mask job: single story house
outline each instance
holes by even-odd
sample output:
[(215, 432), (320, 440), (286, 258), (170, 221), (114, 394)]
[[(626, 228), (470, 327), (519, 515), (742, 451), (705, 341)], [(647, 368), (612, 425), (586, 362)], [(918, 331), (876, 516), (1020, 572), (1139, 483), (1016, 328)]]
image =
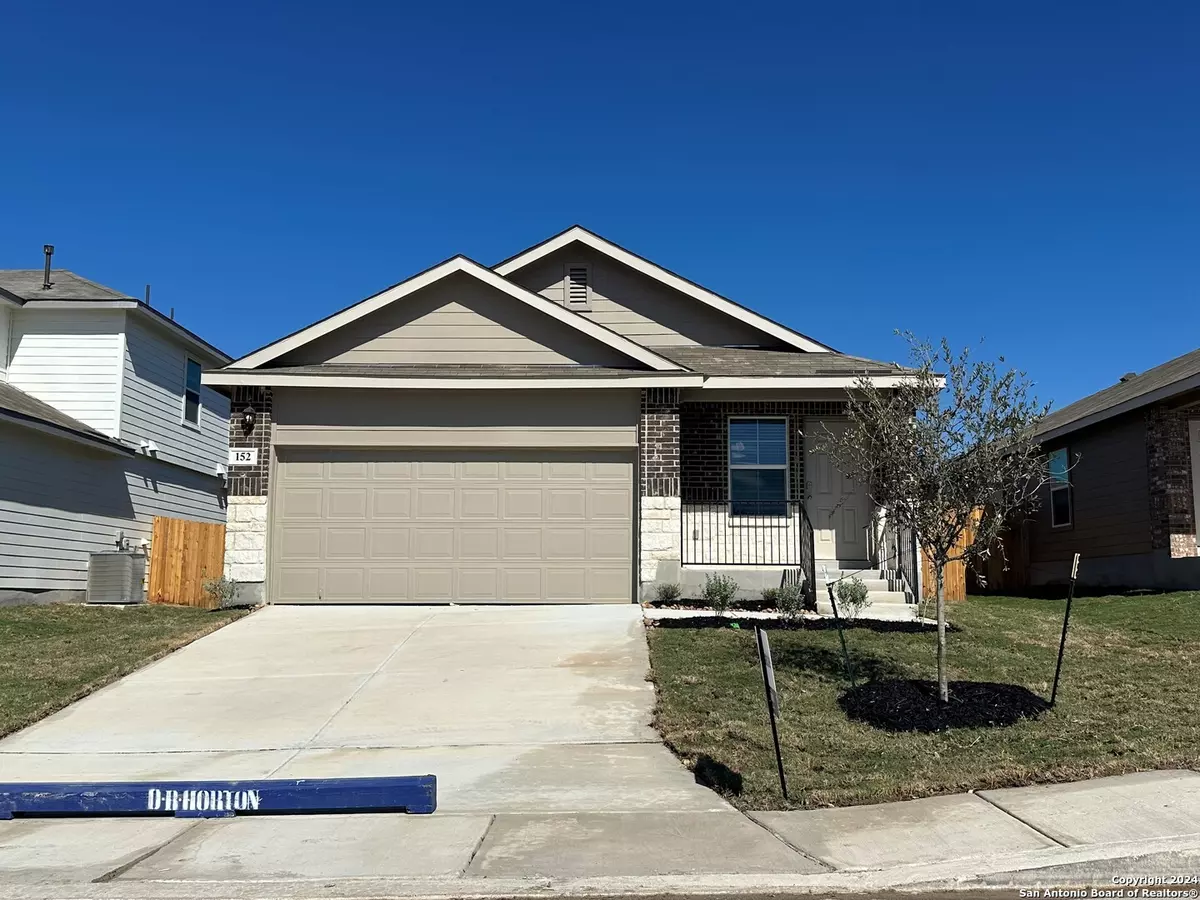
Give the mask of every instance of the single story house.
[(788, 567), (816, 572), (815, 563), (869, 565), (877, 558), (869, 499), (861, 487), (839, 475), (810, 439), (819, 427), (837, 427), (848, 388), (863, 376), (886, 388), (909, 376), (897, 365), (850, 356), (725, 298), (581, 227), (572, 227), (490, 268), (458, 255), (203, 376), (205, 384), (231, 394), (232, 454), (244, 450), (243, 464), (231, 466), (228, 574), (250, 596), (278, 603), (401, 602), (633, 602), (662, 582), (702, 583), (704, 573), (720, 569), (775, 585)]
[(997, 588), (1021, 588), (1066, 583), (1074, 553), (1081, 554), (1079, 581), (1085, 585), (1159, 589), (1200, 589), (1200, 556), (1197, 549), (1197, 509), (1200, 505), (1200, 350), (1196, 350), (1139, 374), (1129, 373), (1113, 385), (1047, 415), (1037, 433), (1050, 459), (1051, 475), (1039, 509), (1006, 539), (1011, 572), (995, 572)]
[(136, 548), (150, 538), (155, 515), (223, 524), (226, 515), (224, 469), (227, 462), (229, 397), (200, 383), (201, 370), (227, 364), (231, 357), (143, 301), (49, 264), (53, 248), (47, 246), (44, 269), (0, 269), (0, 591), (82, 591), (87, 585), (89, 554), (125, 546)]

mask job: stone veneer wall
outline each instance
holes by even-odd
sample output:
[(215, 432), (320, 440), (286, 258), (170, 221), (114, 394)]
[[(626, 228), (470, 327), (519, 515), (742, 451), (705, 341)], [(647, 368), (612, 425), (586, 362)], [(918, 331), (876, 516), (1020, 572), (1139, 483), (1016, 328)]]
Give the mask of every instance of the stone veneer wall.
[(680, 473), (682, 496), (686, 502), (728, 500), (728, 420), (729, 416), (764, 417), (786, 417), (788, 421), (789, 463), (789, 499), (798, 500), (804, 497), (804, 456), (803, 421), (805, 416), (836, 416), (845, 414), (845, 404), (841, 401), (728, 401), (685, 403), (680, 407), (680, 424), (683, 437), (680, 446)]
[(679, 390), (671, 387), (642, 390), (639, 429), (639, 468), (640, 490), (639, 515), (639, 581), (644, 584), (658, 580), (677, 581), (681, 557), (680, 492), (680, 433)]
[(1196, 514), (1194, 507), (1191, 457), (1187, 414), (1159, 403), (1146, 411), (1146, 432), (1150, 503), (1151, 546), (1157, 550), (1168, 549), (1171, 558), (1197, 557)]
[[(228, 510), (226, 534), (225, 576), (239, 584), (238, 601), (243, 602), (260, 602), (264, 600), (263, 590), (266, 574), (267, 508), (271, 452), (272, 393), (270, 388), (239, 386), (231, 388), (231, 400), (229, 434), (231, 448), (253, 448), (258, 450), (257, 465), (231, 467), (228, 474)], [(256, 420), (253, 430), (247, 433), (242, 424), (243, 413), (248, 406), (254, 410)]]

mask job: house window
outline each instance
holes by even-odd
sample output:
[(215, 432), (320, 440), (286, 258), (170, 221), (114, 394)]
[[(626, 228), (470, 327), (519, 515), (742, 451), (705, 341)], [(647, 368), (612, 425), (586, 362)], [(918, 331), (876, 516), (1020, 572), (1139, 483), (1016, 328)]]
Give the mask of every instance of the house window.
[(587, 308), (590, 300), (590, 266), (581, 264), (566, 265), (564, 285), (564, 295), (565, 303), (568, 307)]
[(761, 515), (766, 516), (787, 516), (788, 478), (787, 420), (780, 418), (730, 418), (729, 423), (729, 461), (730, 513), (735, 516)]
[(189, 358), (186, 363), (185, 389), (184, 396), (184, 422), (199, 425), (200, 405), (201, 371), (201, 364)]
[(1073, 509), (1069, 471), (1068, 452), (1067, 448), (1061, 448), (1049, 453), (1050, 501), (1051, 526), (1056, 528), (1070, 526), (1073, 522)]

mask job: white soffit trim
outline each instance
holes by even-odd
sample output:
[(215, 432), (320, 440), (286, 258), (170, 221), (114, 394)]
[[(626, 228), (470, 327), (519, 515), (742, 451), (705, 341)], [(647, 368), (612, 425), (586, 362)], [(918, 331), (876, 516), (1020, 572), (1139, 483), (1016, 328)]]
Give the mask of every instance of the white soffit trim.
[(202, 383), (211, 386), (234, 386), (245, 385), (283, 387), (378, 388), (393, 389), (509, 389), (513, 390), (681, 387), (701, 387), (704, 376), (689, 373), (620, 377), (586, 378), (471, 378), (461, 377), (439, 378), (409, 378), (403, 377), (261, 373), (214, 370), (202, 373)]
[[(707, 379), (702, 386), (706, 389), (787, 389), (804, 388), (823, 389), (832, 388), (853, 389), (863, 376), (778, 377), (727, 377), (715, 376)], [(900, 386), (911, 381), (913, 376), (895, 375), (869, 376), (871, 382), (876, 388), (892, 388)]]
[(577, 330), (658, 371), (682, 371), (681, 366), (610, 330), (537, 294), (508, 281), (493, 271), (463, 256), (457, 256), (434, 267), (233, 362), (231, 368), (256, 368), (333, 331), (374, 312), (406, 296), (458, 272), (469, 274), (480, 281)]
[(769, 319), (698, 285), (598, 236), (578, 225), (526, 251), (495, 266), (495, 271), (505, 277), (574, 242), (579, 242), (665, 285), (714, 308), (794, 347), (809, 352), (831, 352), (831, 348)]

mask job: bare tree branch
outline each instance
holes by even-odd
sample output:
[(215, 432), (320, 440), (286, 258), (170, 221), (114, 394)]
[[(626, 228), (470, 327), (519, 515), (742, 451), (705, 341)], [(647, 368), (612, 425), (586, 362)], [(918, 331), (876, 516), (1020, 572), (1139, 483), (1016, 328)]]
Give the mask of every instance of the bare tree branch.
[[(1050, 478), (1047, 460), (1033, 432), (1048, 409), (1033, 397), (1026, 373), (1005, 367), (1003, 356), (995, 361), (974, 360), (968, 348), (956, 353), (944, 338), (937, 347), (903, 332), (910, 345), (914, 375), (896, 388), (878, 388), (865, 376), (848, 392), (848, 426), (840, 436), (826, 431), (816, 439), (842, 473), (866, 485), (872, 499), (892, 523), (912, 530), (936, 574), (938, 595), (939, 681), (943, 700), (947, 699), (944, 594), (945, 566), (951, 562), (987, 559), (1008, 523), (1018, 511), (1035, 509)], [(968, 546), (958, 547), (963, 534), (972, 527), (975, 536)]]

